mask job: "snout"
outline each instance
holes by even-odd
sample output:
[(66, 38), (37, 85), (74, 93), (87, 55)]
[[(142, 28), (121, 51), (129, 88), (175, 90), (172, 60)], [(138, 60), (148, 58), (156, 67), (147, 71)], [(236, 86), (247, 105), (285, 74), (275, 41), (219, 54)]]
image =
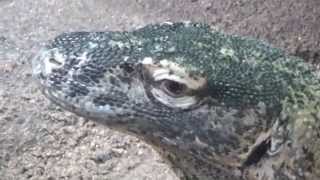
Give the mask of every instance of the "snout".
[(59, 69), (63, 68), (66, 59), (63, 54), (59, 53), (57, 49), (54, 49), (42, 48), (38, 53), (33, 59), (32, 61), (32, 65), (33, 75), (38, 82), (43, 86), (48, 86), (48, 77), (55, 71)]
[[(122, 79), (131, 79), (127, 76), (122, 78), (123, 73), (119, 68), (119, 62), (127, 56), (126, 54), (122, 55), (122, 51), (117, 48), (112, 48), (102, 33), (71, 33), (61, 35), (51, 41), (42, 49), (35, 56), (32, 61), (34, 79), (37, 81), (42, 92), (46, 97), (56, 104), (70, 111), (87, 118), (98, 120), (102, 120), (109, 119), (108, 123), (113, 123), (112, 118), (131, 112), (125, 110), (124, 104), (128, 101), (127, 95), (129, 87), (128, 83), (120, 81)], [(102, 37), (97, 38), (97, 34)]]

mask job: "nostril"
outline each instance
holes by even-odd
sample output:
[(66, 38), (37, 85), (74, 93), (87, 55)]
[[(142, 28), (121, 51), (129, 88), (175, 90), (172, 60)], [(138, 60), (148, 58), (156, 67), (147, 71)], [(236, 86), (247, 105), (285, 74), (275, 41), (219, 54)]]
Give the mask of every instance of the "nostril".
[(66, 58), (66, 56), (58, 51), (57, 49), (50, 49), (44, 48), (39, 51), (39, 52), (34, 58), (32, 61), (33, 73), (34, 76), (40, 78), (40, 73), (42, 74), (41, 76), (46, 77), (50, 74), (56, 69), (62, 68), (64, 66)]
[(56, 58), (51, 57), (50, 59), (49, 57), (49, 62), (58, 66), (61, 66), (63, 64), (55, 59)]

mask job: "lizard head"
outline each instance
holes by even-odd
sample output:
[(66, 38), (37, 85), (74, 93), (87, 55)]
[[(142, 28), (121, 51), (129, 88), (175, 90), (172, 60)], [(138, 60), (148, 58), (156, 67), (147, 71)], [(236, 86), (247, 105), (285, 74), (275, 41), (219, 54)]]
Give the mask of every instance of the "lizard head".
[[(44, 94), (55, 103), (81, 116), (98, 121), (116, 129), (134, 134), (157, 147), (168, 159), (172, 159), (173, 164), (192, 174), (200, 174), (196, 167), (204, 166), (220, 170), (214, 171), (209, 170), (205, 173), (225, 175), (228, 167), (237, 167), (257, 161), (257, 154), (263, 154), (269, 147), (270, 130), (274, 123), (280, 103), (286, 90), (287, 77), (285, 73), (275, 73), (278, 66), (278, 59), (286, 59), (280, 51), (260, 42), (235, 36), (226, 35), (212, 30), (207, 26), (199, 24), (176, 23), (174, 24), (150, 25), (134, 31), (126, 32), (79, 32), (63, 34), (57, 37), (42, 50), (35, 59), (34, 73), (41, 85)], [(264, 149), (256, 148), (262, 144)]]

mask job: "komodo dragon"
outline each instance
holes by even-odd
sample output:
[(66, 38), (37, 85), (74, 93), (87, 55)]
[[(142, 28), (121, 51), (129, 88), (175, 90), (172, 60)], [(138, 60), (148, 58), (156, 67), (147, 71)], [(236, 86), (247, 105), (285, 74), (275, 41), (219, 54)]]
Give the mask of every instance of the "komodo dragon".
[(150, 144), (160, 153), (181, 179), (192, 180), (315, 180), (320, 178), (320, 73), (299, 58), (286, 55), (280, 50), (254, 39), (224, 34), (215, 30), (204, 24), (196, 23), (164, 23), (149, 25), (133, 31), (81, 32), (65, 33), (57, 37), (38, 53), (34, 61), (34, 74), (45, 96), (58, 105), (83, 117), (97, 121), (117, 130), (134, 135)]

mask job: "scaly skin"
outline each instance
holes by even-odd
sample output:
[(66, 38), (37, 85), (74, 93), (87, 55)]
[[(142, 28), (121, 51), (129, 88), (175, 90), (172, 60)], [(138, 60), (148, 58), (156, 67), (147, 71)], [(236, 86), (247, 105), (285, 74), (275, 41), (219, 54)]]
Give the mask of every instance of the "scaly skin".
[(257, 180), (310, 179), (320, 179), (320, 74), (309, 65), (297, 58), (288, 56), (281, 51), (257, 40), (224, 34), (211, 29), (207, 25), (190, 23), (164, 23), (166, 24), (151, 25), (129, 32), (79, 32), (62, 34), (49, 43), (36, 57), (34, 63), (34, 73), (40, 84), (43, 93), (51, 100), (62, 107), (79, 115), (102, 123), (112, 128), (132, 134), (152, 145), (169, 163), (181, 179), (202, 180), (224, 180), (247, 179)]

